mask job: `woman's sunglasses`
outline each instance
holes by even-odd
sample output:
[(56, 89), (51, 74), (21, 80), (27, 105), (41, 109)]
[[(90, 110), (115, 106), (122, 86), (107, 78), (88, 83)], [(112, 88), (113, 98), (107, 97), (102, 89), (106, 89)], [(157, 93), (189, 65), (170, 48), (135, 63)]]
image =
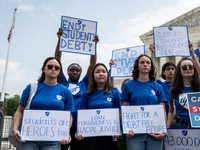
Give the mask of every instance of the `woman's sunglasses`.
[(60, 70), (62, 68), (60, 66), (54, 65), (47, 65), (47, 68), (50, 69), (56, 68), (54, 69), (56, 70)]
[(192, 69), (193, 71), (194, 67), (193, 65), (184, 65), (180, 67), (183, 69), (181, 70), (185, 70), (183, 71), (187, 70), (187, 68), (188, 66), (191, 71)]

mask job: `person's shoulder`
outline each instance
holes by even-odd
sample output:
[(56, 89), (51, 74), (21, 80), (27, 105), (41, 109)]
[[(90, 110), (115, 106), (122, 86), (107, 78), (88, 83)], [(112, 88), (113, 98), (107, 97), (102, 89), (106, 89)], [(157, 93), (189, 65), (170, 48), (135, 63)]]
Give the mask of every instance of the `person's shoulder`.
[(115, 93), (120, 93), (118, 89), (116, 88), (112, 88), (111, 91)]
[(158, 89), (162, 88), (164, 87), (160, 84), (154, 81), (151, 81), (151, 84), (155, 86), (157, 90)]
[(58, 86), (64, 90), (68, 92), (70, 92), (70, 91), (66, 86), (61, 83), (58, 83)]
[(156, 82), (160, 84), (164, 84), (163, 83), (161, 80), (157, 79), (156, 78)]
[(128, 85), (137, 83), (136, 80), (132, 79), (133, 80), (130, 80), (124, 83), (124, 84)]

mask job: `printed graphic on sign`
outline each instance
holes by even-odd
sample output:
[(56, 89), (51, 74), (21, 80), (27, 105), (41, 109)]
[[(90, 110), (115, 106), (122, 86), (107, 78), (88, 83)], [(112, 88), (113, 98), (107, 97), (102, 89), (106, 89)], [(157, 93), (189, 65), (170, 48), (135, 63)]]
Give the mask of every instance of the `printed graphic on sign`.
[(114, 108), (112, 109), (98, 109), (82, 110), (78, 110), (78, 115), (77, 130), (77, 134), (79, 135), (83, 135), (84, 137), (101, 136), (105, 136), (120, 135), (120, 124), (119, 109)]
[(200, 127), (200, 92), (196, 92), (192, 93), (188, 93), (187, 95), (188, 99), (188, 107), (190, 118), (191, 126), (194, 127)]
[(142, 134), (159, 132), (162, 133), (167, 133), (166, 123), (165, 118), (164, 112), (163, 105), (140, 105), (135, 106), (122, 106), (121, 109), (121, 113), (122, 123), (123, 133), (126, 134), (130, 131), (128, 130), (133, 130), (134, 132), (134, 134)]
[(167, 137), (164, 138), (164, 149), (167, 150), (200, 150), (200, 136), (199, 138), (200, 133), (200, 129), (168, 129), (168, 133)]
[(41, 110), (24, 110), (21, 129), (22, 140), (29, 141), (59, 141), (63, 139), (68, 139), (69, 141), (70, 118), (70, 111), (61, 111)]
[(111, 66), (111, 77), (130, 77), (132, 75), (133, 67), (135, 61), (139, 55), (144, 54), (145, 49), (144, 45), (140, 46), (126, 48), (115, 50), (113, 50), (112, 56), (113, 62), (114, 60), (114, 65)]
[(64, 16), (62, 16), (61, 21), (61, 27), (63, 30), (63, 36), (60, 37), (59, 50), (59, 51), (76, 53), (83, 54), (92, 55), (96, 55), (96, 44), (94, 40), (94, 37), (97, 33), (97, 22), (93, 21), (90, 21), (82, 19), (75, 18)]
[(160, 27), (155, 27), (153, 28), (153, 32), (155, 48), (155, 57), (162, 57), (181, 56), (190, 56), (189, 44), (188, 31), (187, 26), (164, 26)]

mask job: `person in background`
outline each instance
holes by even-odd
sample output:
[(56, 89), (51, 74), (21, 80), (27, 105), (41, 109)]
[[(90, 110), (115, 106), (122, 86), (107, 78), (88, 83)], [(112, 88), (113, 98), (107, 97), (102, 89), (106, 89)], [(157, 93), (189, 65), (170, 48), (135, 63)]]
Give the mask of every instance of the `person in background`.
[[(74, 110), (74, 102), (73, 97), (70, 91), (65, 86), (61, 84), (62, 66), (60, 62), (57, 58), (53, 57), (48, 57), (44, 62), (42, 68), (42, 73), (38, 80), (38, 85), (37, 90), (31, 102), (30, 107), (29, 109), (40, 110), (64, 110), (73, 112)], [(30, 83), (24, 90), (18, 107), (14, 117), (13, 130), (15, 138), (19, 141), (18, 148), (18, 149), (23, 150), (60, 150), (60, 143), (63, 144), (67, 144), (71, 142), (66, 139), (64, 139), (59, 142), (34, 141), (22, 141), (17, 139), (22, 139), (22, 138), (19, 131), (22, 119), (23, 111), (25, 109), (29, 95), (30, 91)], [(71, 117), (71, 125), (72, 123), (72, 115)]]
[[(108, 71), (105, 65), (101, 63), (97, 63), (94, 67), (91, 73), (89, 85), (87, 90), (83, 93), (81, 103), (80, 109), (89, 109), (110, 108), (120, 108), (121, 105), (120, 100), (120, 94), (118, 90), (117, 90), (111, 85)], [(115, 136), (117, 135), (110, 136), (90, 137), (85, 138), (81, 135), (78, 135), (77, 139), (81, 140), (84, 138), (83, 143), (83, 150), (117, 150), (117, 143), (112, 140), (119, 136)]]
[[(162, 80), (156, 79), (156, 82), (160, 84), (160, 86), (161, 84), (163, 88), (167, 99), (168, 101), (168, 103), (165, 103), (165, 108), (167, 116), (168, 116), (169, 108), (169, 103), (168, 105), (170, 98), (170, 92), (172, 81), (176, 67), (176, 65), (174, 63), (170, 62), (166, 62), (164, 65), (163, 63), (161, 75), (162, 79), (166, 80), (164, 82), (160, 81)], [(151, 52), (151, 58), (153, 61), (154, 55), (154, 48), (155, 50), (154, 44), (150, 44), (149, 48)]]
[[(199, 74), (192, 60), (186, 57), (184, 58), (182, 58), (177, 65), (177, 66), (172, 84), (171, 90), (170, 93), (170, 97), (171, 99), (169, 105), (169, 110), (167, 126), (168, 128), (172, 127), (173, 128), (191, 128), (188, 109), (187, 95), (185, 94), (193, 92), (199, 92), (200, 90), (200, 81)], [(175, 120), (174, 117), (174, 108), (173, 104), (175, 104), (176, 113), (175, 116)], [(193, 47), (194, 46), (190, 47), (193, 48)], [(198, 66), (200, 65), (198, 64), (197, 64)]]
[[(70, 150), (81, 150), (81, 141), (78, 141), (75, 137), (76, 130), (77, 124), (77, 110), (78, 110), (80, 106), (81, 98), (83, 91), (87, 88), (88, 84), (89, 77), (91, 73), (92, 69), (96, 63), (96, 56), (91, 55), (90, 58), (90, 63), (86, 74), (82, 80), (80, 81), (79, 81), (82, 71), (82, 70), (81, 66), (77, 63), (73, 63), (69, 65), (67, 69), (67, 73), (69, 77), (68, 80), (66, 78), (64, 74), (62, 74), (62, 82), (71, 92), (73, 96), (74, 100), (75, 108), (75, 112), (72, 113), (73, 117), (73, 122), (72, 127), (70, 131), (70, 133), (72, 140), (70, 144), (66, 145), (61, 145), (61, 149), (64, 150), (68, 150), (69, 145), (70, 146)], [(64, 35), (63, 34), (63, 32), (62, 28), (59, 28), (58, 33), (57, 31), (58, 41), (57, 46), (55, 52), (55, 57), (61, 60), (62, 52), (59, 51), (60, 36)], [(99, 41), (99, 39), (97, 35), (95, 37), (94, 35), (94, 40), (97, 44)]]
[[(164, 91), (161, 85), (156, 82), (155, 81), (156, 76), (155, 69), (153, 62), (149, 56), (144, 54), (141, 54), (136, 60), (133, 67), (133, 74), (132, 72), (133, 79), (125, 83), (123, 87), (121, 99), (122, 105), (127, 105), (131, 106), (136, 105), (151, 105), (160, 104), (164, 105), (167, 101)], [(129, 130), (126, 140), (128, 150), (149, 150), (153, 149), (158, 150), (162, 150), (162, 140), (165, 136), (166, 135), (162, 133), (142, 134), (138, 134), (134, 135), (134, 131), (133, 130)]]

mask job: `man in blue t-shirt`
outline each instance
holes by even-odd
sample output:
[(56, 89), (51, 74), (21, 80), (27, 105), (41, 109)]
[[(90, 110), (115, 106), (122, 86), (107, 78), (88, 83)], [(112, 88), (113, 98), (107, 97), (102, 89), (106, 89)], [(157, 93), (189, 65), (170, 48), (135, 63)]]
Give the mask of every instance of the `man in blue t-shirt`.
[[(75, 110), (76, 111), (72, 113), (73, 117), (73, 123), (71, 128), (70, 133), (72, 140), (70, 144), (70, 150), (80, 150), (81, 148), (81, 141), (78, 141), (75, 137), (76, 130), (77, 124), (77, 110), (79, 109), (81, 101), (81, 96), (83, 92), (87, 87), (89, 83), (89, 78), (93, 67), (95, 66), (96, 62), (96, 54), (95, 56), (91, 55), (90, 58), (90, 62), (89, 66), (87, 70), (86, 76), (80, 81), (79, 81), (82, 71), (82, 69), (80, 65), (76, 63), (73, 63), (69, 65), (67, 71), (69, 79), (68, 77), (68, 81), (63, 73), (61, 82), (70, 90), (72, 94), (74, 99)], [(61, 28), (60, 27), (57, 33), (58, 39), (58, 41), (57, 46), (55, 52), (55, 57), (57, 57), (60, 61), (62, 53), (59, 50), (60, 36), (64, 35)], [(68, 149), (69, 145), (61, 145), (61, 150), (65, 150)], [(99, 41), (97, 34), (94, 38), (94, 40), (97, 44)]]

